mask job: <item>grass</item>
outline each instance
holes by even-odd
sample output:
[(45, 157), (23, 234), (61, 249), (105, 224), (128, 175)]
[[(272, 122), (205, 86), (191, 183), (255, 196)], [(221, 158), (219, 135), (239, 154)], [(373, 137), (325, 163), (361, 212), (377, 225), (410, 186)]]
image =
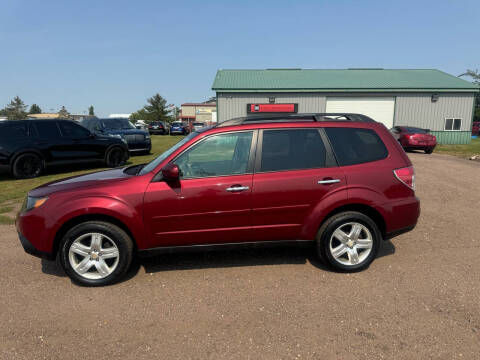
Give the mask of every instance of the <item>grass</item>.
[(472, 139), (471, 144), (461, 145), (438, 145), (433, 152), (438, 153), (448, 154), (464, 158), (470, 157), (474, 155), (480, 155), (480, 138)]
[(0, 224), (3, 225), (9, 225), (14, 224), (15, 220), (11, 217), (3, 215), (0, 215)]
[[(5, 201), (12, 201), (18, 203), (22, 202), (28, 191), (45, 183), (72, 176), (79, 175), (104, 169), (101, 164), (87, 167), (84, 165), (49, 169), (41, 176), (33, 179), (14, 179), (10, 174), (0, 174), (0, 208), (5, 209)], [(131, 156), (127, 165), (132, 165), (146, 163), (150, 161), (183, 138), (180, 136), (168, 136), (152, 135), (152, 150), (150, 155), (139, 155)], [(0, 223), (5, 223), (9, 217), (2, 215), (0, 217)], [(4, 213), (9, 211), (4, 211)]]

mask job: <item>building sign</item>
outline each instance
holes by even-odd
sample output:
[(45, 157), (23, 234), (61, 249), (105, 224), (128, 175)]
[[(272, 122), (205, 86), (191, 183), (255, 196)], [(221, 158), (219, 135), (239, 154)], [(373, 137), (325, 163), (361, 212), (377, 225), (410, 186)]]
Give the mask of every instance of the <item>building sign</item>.
[(296, 103), (294, 104), (247, 104), (247, 113), (298, 113), (298, 104)]

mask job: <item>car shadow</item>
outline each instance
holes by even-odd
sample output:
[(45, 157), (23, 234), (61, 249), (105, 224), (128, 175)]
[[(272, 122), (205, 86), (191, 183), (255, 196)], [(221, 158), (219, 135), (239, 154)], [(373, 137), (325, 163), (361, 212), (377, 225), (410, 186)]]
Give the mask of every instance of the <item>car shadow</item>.
[[(146, 273), (154, 273), (170, 271), (206, 269), (213, 268), (221, 268), (276, 265), (291, 264), (304, 265), (308, 263), (321, 270), (332, 272), (333, 270), (322, 262), (319, 258), (314, 247), (315, 246), (302, 246), (298, 247), (281, 247), (229, 250), (222, 250), (198, 252), (192, 252), (165, 254), (142, 258), (137, 257), (133, 260), (132, 265), (126, 275), (121, 281), (122, 283), (135, 277), (142, 266)], [(57, 260), (53, 261), (41, 259), (42, 273), (59, 277), (67, 276)], [(395, 245), (388, 240), (381, 243), (377, 258), (395, 254)]]
[[(303, 265), (308, 263), (322, 270), (329, 271), (333, 271), (319, 259), (314, 246), (306, 246), (304, 247), (287, 247), (265, 248), (233, 250), (223, 250), (199, 252), (166, 254), (158, 255), (152, 257), (142, 258), (138, 258), (139, 265), (144, 267), (146, 273), (151, 273), (167, 271), (234, 267), (257, 266), (289, 264), (294, 264)], [(395, 245), (388, 240), (381, 243), (377, 258), (391, 255), (395, 253)]]

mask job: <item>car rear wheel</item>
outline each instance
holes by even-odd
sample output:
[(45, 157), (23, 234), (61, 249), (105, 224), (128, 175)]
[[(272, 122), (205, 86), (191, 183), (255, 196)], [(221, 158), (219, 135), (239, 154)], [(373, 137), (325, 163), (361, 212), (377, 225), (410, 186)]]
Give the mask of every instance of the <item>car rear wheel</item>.
[(44, 163), (42, 159), (37, 155), (33, 153), (25, 153), (27, 154), (22, 154), (17, 157), (14, 162), (12, 168), (14, 177), (22, 179), (34, 178), (40, 175), (43, 169), (43, 165)]
[(377, 254), (381, 239), (381, 235), (377, 226), (373, 220), (362, 213), (350, 211), (337, 214), (328, 219), (320, 228), (317, 235), (317, 250), (320, 257), (323, 261), (336, 270), (347, 272), (351, 272), (363, 270), (373, 261)]
[(426, 154), (432, 154), (433, 153), (433, 149), (429, 148), (431, 149), (426, 149), (424, 150)]
[(123, 164), (125, 160), (125, 154), (124, 150), (117, 146), (116, 146), (108, 150), (106, 157), (106, 165), (109, 167), (117, 167)]
[(74, 281), (80, 284), (90, 286), (102, 286), (114, 283), (120, 280), (128, 270), (132, 261), (133, 245), (131, 238), (122, 229), (115, 225), (106, 222), (94, 221), (89, 221), (78, 225), (69, 230), (62, 240), (61, 246), (59, 252), (61, 264), (68, 276)]

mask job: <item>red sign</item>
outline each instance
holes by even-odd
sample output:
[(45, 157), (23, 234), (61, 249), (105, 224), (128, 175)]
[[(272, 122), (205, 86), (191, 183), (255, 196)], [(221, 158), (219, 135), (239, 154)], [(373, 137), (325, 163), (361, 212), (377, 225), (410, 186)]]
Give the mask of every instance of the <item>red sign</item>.
[(298, 109), (298, 104), (247, 104), (247, 113), (297, 113)]

